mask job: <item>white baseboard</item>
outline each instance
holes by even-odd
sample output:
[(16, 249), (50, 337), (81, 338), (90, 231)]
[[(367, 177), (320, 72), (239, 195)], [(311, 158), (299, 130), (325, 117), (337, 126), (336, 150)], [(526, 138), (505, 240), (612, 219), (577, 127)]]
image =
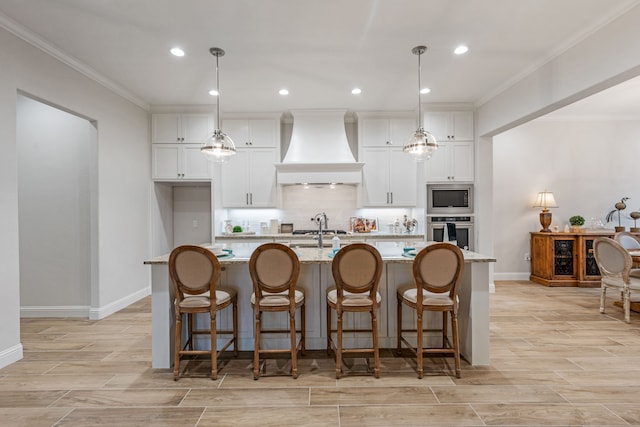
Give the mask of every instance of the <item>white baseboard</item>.
[(89, 320), (99, 320), (109, 316), (110, 315), (151, 294), (151, 287), (149, 286), (122, 298), (103, 307), (95, 308), (91, 308), (89, 311)]
[(23, 348), (22, 344), (17, 344), (9, 348), (0, 352), (0, 369), (13, 363), (23, 358)]
[(91, 320), (99, 320), (112, 314), (149, 295), (151, 291), (151, 287), (149, 286), (122, 298), (103, 307), (95, 308), (87, 306), (24, 306), (20, 308), (20, 314), (21, 318), (55, 317), (59, 318), (65, 317), (78, 318), (88, 318)]
[(502, 273), (498, 273), (494, 272), (493, 277), (494, 281), (498, 281), (502, 280), (507, 281), (528, 281), (530, 277), (530, 272), (520, 272)]
[(89, 315), (90, 306), (22, 306), (20, 309), (20, 318), (59, 317), (87, 318)]

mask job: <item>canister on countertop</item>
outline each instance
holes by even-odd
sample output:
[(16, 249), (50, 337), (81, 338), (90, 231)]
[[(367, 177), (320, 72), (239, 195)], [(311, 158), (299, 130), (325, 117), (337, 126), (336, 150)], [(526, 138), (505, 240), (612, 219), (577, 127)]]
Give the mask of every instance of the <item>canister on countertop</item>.
[(278, 219), (271, 219), (270, 222), (270, 233), (273, 234), (278, 234), (279, 232), (279, 223)]

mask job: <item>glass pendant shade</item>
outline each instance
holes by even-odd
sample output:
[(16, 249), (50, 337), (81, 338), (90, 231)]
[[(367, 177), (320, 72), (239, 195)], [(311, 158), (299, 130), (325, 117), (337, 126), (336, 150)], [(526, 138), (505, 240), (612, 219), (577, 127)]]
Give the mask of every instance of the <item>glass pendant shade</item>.
[(412, 135), (407, 143), (403, 147), (403, 151), (413, 156), (417, 161), (421, 161), (430, 159), (433, 151), (438, 148), (438, 144), (434, 136), (429, 132), (424, 130), (423, 125), (420, 94), (421, 84), (421, 65), (420, 56), (427, 50), (427, 46), (417, 46), (412, 49), (412, 53), (418, 56), (418, 121), (419, 125), (417, 130)]
[(236, 153), (236, 148), (233, 140), (219, 129), (216, 129), (204, 143), (201, 149), (202, 154), (210, 160), (219, 162), (223, 162)]
[(403, 151), (413, 156), (418, 160), (426, 160), (430, 159), (432, 152), (438, 148), (437, 142), (434, 136), (429, 132), (420, 127), (412, 135), (409, 141), (403, 146)]

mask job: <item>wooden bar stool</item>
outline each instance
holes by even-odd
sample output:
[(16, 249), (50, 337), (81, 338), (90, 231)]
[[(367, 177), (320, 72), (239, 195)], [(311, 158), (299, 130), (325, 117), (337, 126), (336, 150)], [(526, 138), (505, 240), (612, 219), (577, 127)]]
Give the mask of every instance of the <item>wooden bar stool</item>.
[[(298, 374), (297, 359), (297, 351), (305, 352), (305, 302), (304, 293), (296, 287), (300, 269), (298, 257), (290, 247), (280, 243), (267, 243), (260, 246), (252, 253), (249, 263), (249, 269), (253, 284), (253, 293), (251, 297), (251, 303), (254, 310), (255, 320), (255, 327), (254, 362), (253, 373), (255, 381), (259, 378), (260, 368), (259, 361), (260, 355), (278, 353), (291, 353), (292, 373), (293, 378), (297, 378)], [(289, 312), (289, 329), (262, 329), (262, 312)], [(261, 349), (261, 335), (266, 333), (278, 334), (287, 333), (290, 337), (290, 349)], [(301, 320), (301, 329), (297, 332), (296, 327), (295, 316), (297, 308), (300, 308)], [(296, 345), (297, 333), (300, 333), (300, 340)]]
[[(400, 355), (402, 342), (417, 356), (417, 370), (418, 378), (423, 378), (423, 355), (428, 354), (448, 354), (454, 356), (456, 377), (460, 378), (461, 374), (457, 315), (458, 311), (458, 298), (457, 294), (464, 267), (464, 258), (461, 251), (456, 245), (448, 243), (438, 243), (426, 247), (417, 254), (413, 263), (414, 284), (398, 287), (397, 294), (397, 351)], [(424, 329), (423, 322), (423, 315), (425, 311), (442, 312), (442, 328), (434, 328)], [(402, 309), (403, 303), (417, 312), (416, 328), (406, 329), (402, 328)], [(423, 348), (423, 332), (437, 332), (442, 333), (442, 348)], [(401, 334), (405, 332), (416, 332), (417, 343), (416, 348)], [(448, 315), (451, 315), (452, 337), (450, 341), (447, 331)]]
[[(207, 249), (200, 246), (184, 245), (175, 248), (171, 253), (169, 259), (169, 272), (175, 298), (174, 303), (176, 323), (175, 327), (174, 380), (178, 380), (180, 375), (180, 358), (184, 355), (194, 355), (211, 354), (211, 377), (214, 381), (218, 375), (217, 359), (232, 343), (235, 357), (238, 353), (238, 341), (237, 337), (238, 325), (237, 294), (234, 289), (217, 287), (220, 277), (220, 265), (215, 255)], [(233, 325), (232, 330), (217, 330), (216, 312), (231, 305), (233, 313)], [(209, 313), (210, 319), (210, 330), (195, 329), (193, 323), (193, 315), (198, 313)], [(210, 334), (211, 350), (194, 350), (194, 337), (202, 334)], [(182, 317), (185, 313), (187, 317), (187, 324), (188, 335), (183, 347), (182, 342)], [(217, 348), (217, 335), (233, 335), (218, 352)]]
[[(333, 350), (336, 358), (336, 378), (340, 378), (342, 371), (342, 359), (344, 354), (370, 352), (374, 357), (374, 376), (379, 379), (379, 350), (377, 317), (381, 296), (377, 291), (383, 268), (383, 261), (378, 251), (375, 247), (365, 243), (353, 243), (342, 248), (335, 254), (332, 264), (332, 272), (336, 285), (327, 290), (327, 351)], [(371, 332), (373, 343), (372, 348), (343, 348), (343, 332)], [(371, 328), (365, 329), (352, 328), (347, 330), (343, 326), (343, 312), (369, 312), (371, 317)], [(331, 311), (336, 310), (337, 316), (337, 329), (332, 330)], [(335, 344), (332, 338), (333, 331), (337, 334)]]

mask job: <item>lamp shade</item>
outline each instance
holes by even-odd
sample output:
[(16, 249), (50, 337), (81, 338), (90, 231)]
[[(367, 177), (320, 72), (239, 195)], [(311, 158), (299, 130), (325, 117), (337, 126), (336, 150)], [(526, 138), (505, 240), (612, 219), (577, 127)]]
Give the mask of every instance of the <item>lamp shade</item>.
[(533, 206), (535, 208), (543, 208), (543, 211), (548, 211), (548, 208), (556, 208), (558, 207), (553, 193), (545, 190), (544, 192), (539, 192), (535, 202)]

